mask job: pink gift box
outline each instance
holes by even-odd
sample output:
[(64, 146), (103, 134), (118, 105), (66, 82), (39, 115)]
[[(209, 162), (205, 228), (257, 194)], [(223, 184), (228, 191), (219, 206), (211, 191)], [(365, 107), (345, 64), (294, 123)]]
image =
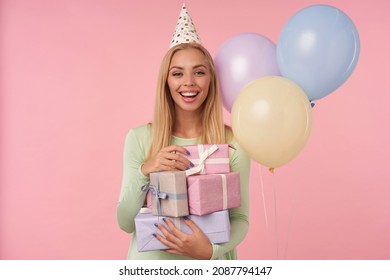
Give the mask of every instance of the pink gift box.
[(184, 146), (190, 153), (190, 155), (182, 154), (182, 155), (190, 160), (190, 161), (196, 166), (186, 171), (187, 176), (195, 174), (215, 174), (228, 173), (230, 172), (229, 157), (229, 149), (230, 145), (226, 144), (200, 144), (198, 145), (194, 145)]
[[(153, 236), (153, 233), (158, 233), (163, 236), (163, 234), (153, 225), (156, 223), (160, 223), (164, 224), (163, 219), (162, 221), (163, 216), (153, 216), (150, 209), (142, 208), (135, 218), (135, 223), (137, 239), (137, 247), (139, 252), (147, 251), (168, 249), (168, 247), (161, 243), (157, 238)], [(188, 218), (192, 220), (202, 231), (207, 236), (211, 243), (215, 243), (215, 244), (228, 242), (230, 239), (230, 225), (229, 214), (227, 210), (223, 211), (219, 211), (208, 215), (202, 216), (189, 215)], [(176, 227), (185, 233), (191, 234), (192, 230), (184, 223), (183, 218), (168, 218), (173, 222)]]
[(186, 216), (189, 214), (188, 207), (188, 201), (186, 179), (186, 174), (182, 171), (173, 171), (171, 172), (156, 172), (150, 174), (150, 185), (142, 187), (144, 191), (149, 190), (147, 194), (147, 200), (148, 208), (152, 208), (152, 215), (160, 215), (174, 217)]
[(188, 196), (189, 210), (190, 214), (202, 216), (203, 215), (222, 210), (238, 207), (241, 205), (240, 184), (240, 175), (238, 171), (225, 174), (219, 174), (197, 175), (187, 177)]

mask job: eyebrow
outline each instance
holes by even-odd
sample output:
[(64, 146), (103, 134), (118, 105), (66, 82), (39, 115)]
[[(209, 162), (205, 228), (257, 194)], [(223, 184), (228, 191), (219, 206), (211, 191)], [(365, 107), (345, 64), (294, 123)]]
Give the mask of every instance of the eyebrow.
[[(196, 65), (193, 67), (191, 68), (194, 69), (202, 67), (207, 69), (207, 67), (205, 65), (201, 64), (197, 65)], [(177, 69), (182, 70), (185, 68), (178, 66), (173, 66), (171, 67), (170, 67), (169, 71), (173, 70), (171, 69)]]

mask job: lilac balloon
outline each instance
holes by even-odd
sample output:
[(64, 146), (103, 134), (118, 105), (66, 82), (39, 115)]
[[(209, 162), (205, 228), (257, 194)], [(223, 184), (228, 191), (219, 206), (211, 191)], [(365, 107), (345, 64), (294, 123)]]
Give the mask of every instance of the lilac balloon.
[(215, 60), (216, 69), (220, 85), (221, 93), (224, 107), (230, 112), (233, 106), (235, 100), (242, 88), (255, 79), (265, 76), (281, 76), (277, 62), (276, 49), (276, 45), (269, 39), (259, 34), (253, 33), (241, 33), (225, 41), (218, 51)]

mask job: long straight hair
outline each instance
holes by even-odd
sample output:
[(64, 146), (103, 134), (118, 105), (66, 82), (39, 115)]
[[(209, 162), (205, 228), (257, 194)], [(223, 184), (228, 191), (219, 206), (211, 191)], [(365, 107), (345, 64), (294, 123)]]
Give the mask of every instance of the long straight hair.
[(183, 43), (173, 47), (167, 52), (162, 61), (160, 68), (158, 79), (153, 122), (152, 123), (152, 136), (151, 147), (147, 156), (148, 159), (154, 156), (164, 147), (171, 145), (173, 128), (175, 123), (175, 106), (167, 82), (171, 60), (174, 54), (179, 50), (196, 49), (203, 53), (209, 65), (210, 76), (210, 83), (207, 97), (202, 105), (201, 115), (202, 127), (201, 143), (206, 144), (215, 144), (226, 143), (232, 138), (232, 133), (231, 128), (223, 124), (222, 104), (219, 90), (219, 86), (216, 75), (215, 66), (211, 55), (202, 45), (195, 43)]

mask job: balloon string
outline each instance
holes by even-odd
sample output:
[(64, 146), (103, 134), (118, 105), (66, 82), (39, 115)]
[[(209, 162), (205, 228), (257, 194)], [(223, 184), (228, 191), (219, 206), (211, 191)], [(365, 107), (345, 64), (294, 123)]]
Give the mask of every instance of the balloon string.
[(266, 206), (265, 199), (264, 185), (263, 180), (261, 168), (261, 165), (259, 165), (259, 169), (260, 179), (262, 195), (263, 204), (265, 219), (266, 226), (267, 232), (269, 228), (268, 227), (268, 218)]
[[(295, 211), (297, 190), (297, 187), (294, 187), (292, 183), (291, 189), (293, 190), (292, 199), (291, 205), (289, 218), (288, 223), (286, 239), (285, 246), (284, 256), (285, 260), (287, 258), (287, 254), (289, 243), (289, 239), (292, 226), (292, 222)], [(298, 182), (297, 181), (295, 185), (298, 186)], [(296, 172), (293, 173), (296, 174)], [(298, 177), (299, 179), (299, 176)]]
[(275, 232), (276, 238), (275, 242), (276, 246), (276, 256), (278, 260), (279, 258), (279, 236), (278, 223), (277, 206), (276, 192), (275, 179), (274, 173), (272, 173), (273, 181), (274, 199), (274, 207), (275, 225)]
[(293, 215), (295, 208), (295, 197), (293, 194), (291, 209), (289, 217), (288, 225), (287, 230), (287, 232), (285, 246), (284, 254), (284, 258), (285, 260), (287, 256), (287, 252), (289, 243), (289, 239), (291, 228)]

